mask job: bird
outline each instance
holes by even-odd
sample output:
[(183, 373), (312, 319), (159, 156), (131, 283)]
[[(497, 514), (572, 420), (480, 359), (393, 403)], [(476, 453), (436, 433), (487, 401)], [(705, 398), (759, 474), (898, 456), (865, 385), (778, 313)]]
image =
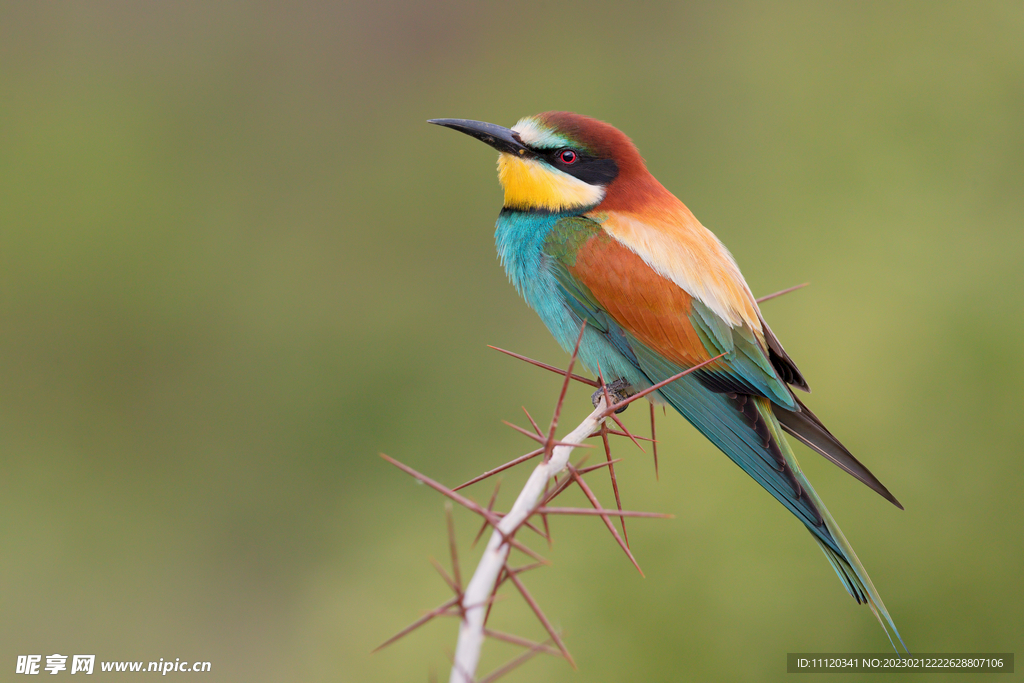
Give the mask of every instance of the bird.
[(793, 391), (811, 391), (803, 375), (769, 327), (731, 254), (717, 237), (697, 220), (687, 206), (654, 178), (632, 140), (609, 123), (568, 111), (551, 111), (520, 119), (512, 128), (467, 119), (431, 119), (429, 123), (453, 129), (483, 142), (498, 151), (498, 176), (505, 198), (494, 228), (497, 251), (509, 279), (565, 351), (572, 351), (579, 337), (578, 358), (588, 369), (628, 396), (724, 353), (721, 357), (647, 396), (669, 405), (798, 518), (819, 545), (848, 593), (860, 604), (868, 604), (897, 652), (892, 633), (907, 650), (891, 617), (860, 560), (802, 471), (784, 433), (791, 435), (903, 509), (886, 487), (832, 434)]

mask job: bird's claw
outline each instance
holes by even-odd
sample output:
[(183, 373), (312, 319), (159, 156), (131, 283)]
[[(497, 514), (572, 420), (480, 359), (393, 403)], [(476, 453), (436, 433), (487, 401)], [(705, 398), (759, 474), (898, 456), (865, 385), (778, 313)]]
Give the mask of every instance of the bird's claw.
[[(628, 382), (623, 378), (619, 378), (593, 393), (591, 399), (595, 409), (604, 397), (606, 389), (611, 404), (619, 403), (636, 393)], [(616, 414), (622, 413), (628, 408), (628, 404), (615, 411)]]

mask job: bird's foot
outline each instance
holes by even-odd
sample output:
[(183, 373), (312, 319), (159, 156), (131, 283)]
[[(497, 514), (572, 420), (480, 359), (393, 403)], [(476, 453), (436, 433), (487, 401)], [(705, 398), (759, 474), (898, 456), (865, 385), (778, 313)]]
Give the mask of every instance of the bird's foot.
[[(610, 400), (612, 404), (620, 402), (637, 393), (624, 378), (619, 378), (612, 382), (605, 385), (605, 389), (600, 389), (593, 393), (591, 399), (595, 408), (598, 406), (602, 398), (604, 398), (606, 389)], [(621, 413), (629, 407), (627, 405), (615, 411), (616, 414)]]

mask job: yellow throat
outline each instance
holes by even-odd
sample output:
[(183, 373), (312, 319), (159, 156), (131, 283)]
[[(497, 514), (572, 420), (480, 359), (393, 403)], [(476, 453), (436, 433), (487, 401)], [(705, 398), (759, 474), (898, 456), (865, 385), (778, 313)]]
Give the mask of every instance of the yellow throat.
[(572, 176), (557, 170), (539, 160), (522, 158), (508, 153), (500, 153), (498, 161), (499, 180), (504, 190), (504, 207), (522, 210), (538, 209), (558, 211), (596, 205), (603, 199), (604, 189), (599, 186), (590, 185)]

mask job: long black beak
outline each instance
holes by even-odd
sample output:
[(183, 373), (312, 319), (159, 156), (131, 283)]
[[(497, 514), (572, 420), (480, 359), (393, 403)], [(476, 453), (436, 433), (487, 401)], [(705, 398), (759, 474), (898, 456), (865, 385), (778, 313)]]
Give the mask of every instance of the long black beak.
[(534, 156), (534, 153), (522, 144), (517, 133), (507, 128), (493, 124), (473, 120), (455, 119), (434, 119), (427, 122), (454, 129), (484, 142), (501, 152), (509, 153), (521, 157)]

